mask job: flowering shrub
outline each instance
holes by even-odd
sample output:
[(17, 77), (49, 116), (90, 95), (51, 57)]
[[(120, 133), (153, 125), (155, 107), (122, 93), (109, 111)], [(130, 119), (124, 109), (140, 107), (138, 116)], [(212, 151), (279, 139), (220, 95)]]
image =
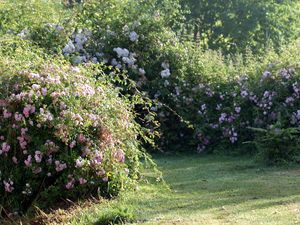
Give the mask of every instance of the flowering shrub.
[[(80, 5), (74, 5), (77, 16), (71, 28), (57, 20), (46, 26), (35, 27), (29, 31), (28, 39), (48, 50), (60, 50), (61, 54), (74, 65), (97, 64), (106, 64), (104, 72), (107, 78), (113, 81), (114, 85), (120, 88), (122, 94), (132, 95), (135, 91), (151, 98), (154, 103), (151, 108), (152, 112), (156, 113), (161, 123), (161, 136), (158, 142), (165, 150), (179, 150), (192, 149), (200, 152), (215, 151), (215, 149), (228, 149), (231, 153), (235, 147), (239, 150), (244, 142), (253, 141), (256, 137), (255, 132), (247, 127), (257, 127), (266, 129), (277, 121), (280, 111), (282, 128), (297, 127), (298, 119), (298, 77), (299, 41), (279, 54), (271, 50), (265, 51), (264, 57), (259, 58), (248, 53), (244, 55), (223, 56), (219, 51), (203, 51), (195, 44), (187, 42), (182, 43), (179, 37), (172, 30), (176, 24), (176, 19), (180, 20), (180, 7), (175, 0), (173, 9), (170, 0), (159, 1), (155, 0), (145, 1), (124, 1), (111, 0), (107, 1), (87, 1)], [(137, 102), (135, 108), (138, 115), (137, 120), (144, 125), (145, 118), (144, 111)], [(124, 78), (116, 76), (115, 70), (129, 75), (130, 82), (124, 82)], [(252, 153), (256, 150), (252, 146), (243, 150)], [(43, 41), (43, 34), (47, 34), (48, 41)], [(18, 37), (26, 36), (26, 32)], [(136, 88), (128, 87), (128, 83)]]
[[(294, 71), (283, 63), (270, 68), (271, 72), (265, 71), (266, 65), (274, 60), (285, 56), (269, 52), (263, 61), (249, 58), (239, 59), (238, 55), (230, 61), (217, 52), (209, 51), (203, 52), (192, 44), (180, 42), (172, 31), (164, 26), (168, 23), (168, 19), (163, 15), (158, 15), (154, 7), (147, 13), (143, 13), (139, 20), (135, 20), (140, 13), (136, 7), (129, 12), (121, 6), (115, 6), (112, 2), (102, 5), (106, 16), (101, 18), (97, 16), (99, 11), (95, 3), (84, 5), (79, 22), (79, 27), (70, 40), (62, 50), (63, 54), (75, 64), (90, 62), (96, 63), (101, 62), (127, 72), (136, 83), (139, 89), (145, 92), (156, 104), (151, 108), (157, 114), (161, 123), (161, 136), (159, 143), (166, 149), (178, 150), (183, 148), (182, 142), (187, 149), (196, 146), (198, 152), (222, 146), (225, 149), (253, 139), (255, 134), (246, 127), (252, 126), (266, 127), (276, 120), (276, 111), (281, 109), (283, 95), (287, 97), (285, 104), (292, 104), (293, 98), (288, 94), (293, 78), (285, 80)], [(123, 23), (113, 18), (115, 14), (125, 18)], [(267, 79), (268, 73), (273, 74), (274, 79)], [(284, 62), (290, 62), (293, 57), (288, 57)], [(288, 75), (279, 75), (282, 71)], [(279, 94), (274, 87), (281, 90)], [(187, 127), (183, 120), (191, 126)], [(250, 65), (244, 65), (245, 61)]]
[[(271, 65), (258, 76), (243, 76), (221, 85), (217, 86), (200, 85), (198, 91), (201, 99), (198, 110), (197, 128), (198, 150), (200, 152), (207, 150), (211, 147), (222, 144), (226, 146), (239, 146), (244, 142), (254, 141), (254, 143), (261, 143), (267, 141), (263, 144), (257, 144), (259, 155), (269, 154), (261, 159), (272, 163), (293, 159), (293, 155), (299, 154), (299, 146), (295, 142), (298, 136), (297, 131), (299, 128), (298, 117), (299, 105), (299, 67), (297, 64), (289, 66), (283, 62)], [(290, 145), (286, 145), (289, 150), (280, 149), (284, 146), (290, 130), (293, 130), (289, 139), (294, 147), (289, 148)], [(275, 123), (276, 129), (281, 130), (284, 137), (271, 135)], [(267, 137), (260, 134), (255, 134), (262, 130), (266, 131)], [(278, 145), (276, 148), (270, 144), (272, 141)], [(261, 129), (249, 129), (249, 127), (255, 127)], [(274, 153), (278, 150), (280, 152)]]
[[(129, 11), (127, 7), (114, 1), (97, 3), (85, 3), (80, 14), (77, 29), (66, 43), (62, 50), (63, 55), (71, 61), (75, 65), (88, 62), (105, 64), (126, 72), (133, 81), (135, 81), (138, 88), (152, 99), (157, 104), (152, 107), (153, 112), (158, 112), (161, 124), (162, 138), (158, 141), (163, 147), (167, 144), (173, 148), (178, 139), (182, 139), (182, 134), (189, 139), (187, 133), (191, 134), (191, 130), (187, 129), (185, 125), (180, 122), (181, 111), (186, 111), (185, 106), (179, 106), (177, 105), (192, 99), (182, 95), (183, 90), (189, 92), (188, 85), (191, 81), (198, 80), (195, 76), (206, 70), (202, 81), (214, 79), (216, 77), (223, 79), (225, 65), (221, 63), (216, 66), (217, 62), (222, 58), (218, 53), (210, 52), (204, 54), (199, 50), (193, 50), (194, 46), (190, 44), (181, 44), (174, 33), (165, 25), (172, 22), (164, 15), (159, 15), (157, 7), (153, 4), (148, 3), (140, 4), (128, 3), (133, 5)], [(216, 76), (209, 69), (223, 71)], [(200, 60), (199, 63), (195, 63), (191, 64), (191, 60), (195, 61)], [(104, 16), (98, 17), (99, 11)], [(206, 67), (203, 67), (203, 63), (207, 63)], [(174, 114), (175, 110), (179, 115)], [(112, 75), (108, 71), (107, 75)]]
[[(131, 79), (135, 81), (139, 89), (147, 94), (156, 104), (151, 108), (157, 114), (161, 123), (161, 130), (162, 134), (159, 142), (165, 149), (172, 150), (183, 149), (182, 142), (187, 149), (196, 146), (198, 153), (219, 147), (230, 149), (234, 146), (240, 147), (243, 142), (253, 140), (255, 135), (248, 127), (267, 127), (277, 121), (277, 112), (285, 110), (295, 102), (295, 98), (290, 91), (292, 83), (297, 81), (297, 75), (294, 66), (288, 67), (294, 63), (293, 57), (287, 55), (288, 50), (283, 54), (276, 54), (271, 51), (266, 54), (265, 59), (251, 59), (251, 54), (243, 58), (235, 56), (230, 59), (226, 58), (217, 52), (209, 51), (204, 52), (189, 43), (181, 43), (173, 32), (165, 26), (170, 22), (166, 16), (158, 13), (157, 8), (148, 6), (148, 12), (144, 11), (143, 5), (135, 5), (128, 11), (122, 4), (118, 5), (113, 1), (101, 4), (102, 8), (96, 3), (84, 4), (78, 24), (78, 28), (62, 50), (63, 54), (75, 64), (91, 62), (96, 63), (100, 62), (112, 66), (128, 73)], [(282, 113), (286, 119), (294, 112), (289, 111)], [(271, 61), (276, 64), (267, 69), (267, 66)], [(188, 127), (181, 121), (186, 121), (190, 126)], [(103, 11), (103, 18), (97, 15)], [(284, 63), (276, 63), (279, 59)], [(285, 121), (284, 128), (289, 125)], [(299, 109), (293, 107), (294, 111)]]
[(112, 195), (128, 185), (138, 178), (139, 166), (139, 159), (142, 155), (137, 137), (141, 129), (134, 121), (134, 116), (130, 109), (130, 102), (124, 98), (118, 97), (118, 92), (104, 79), (100, 82), (93, 77), (94, 73), (101, 74), (103, 69), (91, 66), (79, 67), (74, 67), (67, 64), (58, 64), (51, 61), (36, 65), (30, 69), (21, 70), (18, 66), (18, 71), (10, 64), (5, 64), (10, 60), (2, 60), (0, 68), (1, 77), (0, 106), (0, 157), (1, 161), (0, 170), (0, 206), (6, 210), (22, 211), (34, 204), (45, 206), (55, 202), (60, 198), (82, 197), (95, 192), (104, 195)]

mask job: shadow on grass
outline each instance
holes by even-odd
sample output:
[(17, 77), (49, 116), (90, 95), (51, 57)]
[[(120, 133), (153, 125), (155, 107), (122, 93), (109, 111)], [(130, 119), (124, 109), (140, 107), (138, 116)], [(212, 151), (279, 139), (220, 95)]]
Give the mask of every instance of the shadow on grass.
[(181, 216), (205, 210), (215, 209), (217, 210), (232, 206), (243, 205), (241, 210), (250, 210), (264, 208), (296, 202), (300, 202), (300, 184), (299, 167), (287, 168), (265, 167), (261, 166), (246, 158), (209, 157), (192, 156), (172, 157), (166, 158), (157, 158), (158, 165), (163, 172), (164, 179), (171, 190), (162, 189), (153, 194), (150, 189), (148, 194), (153, 196), (147, 199), (135, 200), (137, 205), (142, 209), (147, 211), (147, 216), (154, 217), (160, 214), (164, 214), (172, 211)]

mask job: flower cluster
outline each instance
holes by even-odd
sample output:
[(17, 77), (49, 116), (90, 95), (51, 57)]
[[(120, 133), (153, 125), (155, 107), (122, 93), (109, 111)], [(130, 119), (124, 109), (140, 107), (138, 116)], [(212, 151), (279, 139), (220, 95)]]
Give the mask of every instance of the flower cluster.
[(293, 127), (300, 128), (300, 111), (298, 81), (297, 70), (293, 68), (283, 69), (263, 72), (262, 76), (250, 82), (248, 78), (237, 79), (228, 83), (228, 87), (224, 86), (214, 86), (208, 87), (200, 84), (200, 88), (195, 89), (199, 95), (201, 100), (200, 107), (198, 110), (198, 130), (197, 139), (199, 143), (196, 151), (201, 152), (209, 146), (202, 140), (209, 139), (211, 144), (222, 144), (222, 139), (227, 140), (227, 143), (236, 145), (245, 141), (252, 141), (253, 136), (248, 128), (253, 127), (267, 128), (280, 121), (282, 128)]
[[(250, 67), (240, 64), (234, 65), (218, 53), (211, 51), (204, 52), (196, 49), (194, 45), (180, 42), (174, 34), (163, 25), (164, 15), (156, 16), (151, 13), (143, 16), (137, 21), (135, 16), (128, 17), (120, 13), (118, 19), (109, 17), (110, 8), (103, 5), (109, 19), (96, 16), (99, 4), (82, 5), (83, 13), (79, 17), (79, 23), (75, 30), (60, 48), (61, 52), (74, 64), (89, 63), (102, 63), (108, 66), (106, 73), (108, 77), (115, 77), (114, 71), (123, 71), (135, 82), (139, 91), (152, 99), (155, 103), (151, 108), (157, 115), (161, 123), (161, 129), (162, 133), (160, 143), (170, 143), (172, 140), (175, 146), (178, 142), (191, 143), (195, 148), (194, 141), (197, 140), (198, 152), (220, 143), (239, 146), (237, 145), (253, 137), (247, 127), (266, 127), (277, 121), (280, 116), (292, 126), (298, 126), (297, 108), (300, 91), (299, 81), (295, 78), (296, 68), (284, 65), (279, 67), (277, 62), (265, 64), (256, 61), (253, 65), (257, 65), (257, 70), (253, 71)], [(43, 127), (44, 123), (51, 124), (53, 119), (53, 113), (42, 106), (31, 109), (29, 105), (25, 110), (26, 115), (17, 113), (12, 116), (19, 120), (31, 115), (31, 110), (39, 113), (37, 125)], [(85, 116), (76, 112), (70, 113), (63, 102), (59, 102), (60, 109), (64, 109), (63, 116), (69, 119), (76, 125), (84, 124)], [(63, 141), (72, 149), (76, 148), (79, 140), (75, 139), (71, 141), (63, 124), (57, 124), (56, 136), (62, 137)], [(73, 96), (93, 96), (97, 91), (87, 85), (78, 84)], [(195, 135), (180, 122), (187, 121), (197, 130)], [(94, 115), (89, 115), (94, 127), (100, 126), (99, 118)], [(38, 90), (43, 95), (47, 95), (48, 89), (44, 87), (40, 88), (33, 84), (32, 88)], [(50, 96), (55, 100), (62, 98), (66, 94), (55, 92)], [(58, 31), (68, 29), (60, 26), (51, 25), (52, 28)], [(25, 146), (29, 140), (20, 136), (20, 142)], [(7, 111), (4, 116), (10, 116), (11, 112)], [(129, 90), (121, 84), (117, 83), (125, 90)], [(139, 116), (144, 114), (138, 111)], [(240, 74), (242, 70), (244, 74)]]
[[(9, 86), (5, 91), (1, 89), (0, 122), (0, 158), (3, 162), (0, 166), (0, 194), (6, 197), (1, 204), (9, 208), (13, 206), (5, 205), (12, 199), (22, 199), (20, 209), (38, 195), (48, 193), (52, 193), (54, 199), (64, 193), (66, 197), (78, 191), (89, 191), (112, 184), (114, 188), (106, 190), (116, 191), (124, 178), (129, 181), (137, 170), (138, 160), (138, 143), (136, 139), (136, 126), (126, 104), (117, 94), (115, 90), (97, 81), (91, 75), (93, 68), (80, 68), (67, 65), (58, 66), (53, 63), (49, 63), (38, 73), (27, 71), (18, 72), (17, 76), (3, 74), (2, 82)], [(77, 49), (84, 39), (80, 36), (76, 37)], [(54, 185), (60, 190), (55, 193), (50, 192)]]

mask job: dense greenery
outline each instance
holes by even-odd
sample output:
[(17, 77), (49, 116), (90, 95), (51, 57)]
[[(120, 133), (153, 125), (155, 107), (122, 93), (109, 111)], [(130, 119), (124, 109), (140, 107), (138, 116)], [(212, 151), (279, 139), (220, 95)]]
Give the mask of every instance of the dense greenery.
[(83, 197), (97, 192), (110, 197), (139, 179), (141, 159), (145, 155), (142, 147), (156, 146), (163, 151), (191, 151), (201, 153), (221, 152), (252, 155), (269, 164), (299, 162), (300, 149), (299, 140), (300, 112), (299, 22), (300, 6), (296, 1), (260, 1), (232, 0), (223, 5), (223, 1), (137, 0), (41, 1), (27, 0), (23, 1), (4, 0), (0, 5), (0, 156), (2, 162), (0, 169), (0, 210), (22, 212), (34, 204), (42, 206), (48, 205), (60, 198), (71, 198), (79, 194)]
[(187, 21), (182, 32), (185, 38), (192, 39), (200, 43), (200, 45), (206, 48), (221, 49), (228, 53), (235, 52), (244, 52), (248, 47), (253, 51), (263, 53), (265, 47), (274, 45), (276, 48), (280, 48), (281, 45), (295, 39), (299, 36), (299, 21), (300, 5), (298, 1), (284, 0), (267, 0), (263, 1), (251, 0), (212, 0), (208, 1), (204, 0), (185, 0), (180, 2), (187, 10), (186, 16)]

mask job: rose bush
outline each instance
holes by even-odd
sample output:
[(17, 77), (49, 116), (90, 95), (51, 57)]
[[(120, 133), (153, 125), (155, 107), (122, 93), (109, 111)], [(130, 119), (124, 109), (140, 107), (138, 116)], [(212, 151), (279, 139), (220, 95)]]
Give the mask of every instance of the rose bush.
[[(0, 124), (0, 178), (1, 210), (23, 212), (33, 204), (41, 207), (51, 205), (61, 198), (73, 198), (82, 197), (97, 193), (101, 195), (109, 196), (117, 194), (119, 190), (130, 186), (139, 178), (140, 158), (144, 155), (137, 137), (143, 135), (142, 129), (134, 120), (131, 101), (127, 98), (121, 96), (119, 92), (103, 75), (105, 68), (92, 65), (86, 65), (82, 67), (75, 67), (60, 60), (45, 60), (38, 55), (38, 51), (33, 52), (26, 48), (21, 56), (11, 53), (7, 56), (1, 54), (0, 61)], [(14, 42), (12, 46), (18, 44)], [(98, 78), (94, 78), (96, 73)]]

